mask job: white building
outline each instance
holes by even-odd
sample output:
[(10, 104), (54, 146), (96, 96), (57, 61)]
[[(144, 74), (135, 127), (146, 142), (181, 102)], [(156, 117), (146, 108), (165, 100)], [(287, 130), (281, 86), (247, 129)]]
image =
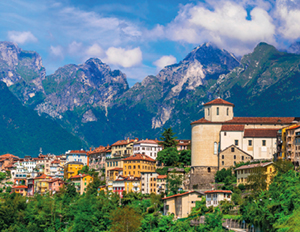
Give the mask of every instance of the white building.
[(133, 153), (136, 154), (144, 154), (152, 158), (152, 159), (156, 159), (157, 155), (157, 153), (163, 149), (163, 147), (157, 143), (160, 141), (156, 140), (151, 140), (145, 139), (147, 140), (142, 140), (134, 143), (133, 148)]
[(227, 200), (227, 201), (231, 201), (231, 199), (232, 191), (226, 190), (213, 190), (209, 191), (205, 191), (204, 193), (206, 197), (206, 207), (210, 207), (211, 206), (215, 207), (219, 205), (220, 201)]
[(33, 172), (36, 167), (36, 160), (30, 159), (22, 159), (21, 158), (20, 163), (24, 168), (27, 172)]
[(71, 150), (69, 151), (65, 152), (67, 161), (66, 163), (74, 161), (82, 162), (84, 165), (84, 166), (88, 165), (88, 159), (87, 152), (83, 150)]
[(142, 194), (146, 194), (157, 193), (157, 178), (158, 174), (157, 173), (149, 172), (141, 172), (141, 190)]

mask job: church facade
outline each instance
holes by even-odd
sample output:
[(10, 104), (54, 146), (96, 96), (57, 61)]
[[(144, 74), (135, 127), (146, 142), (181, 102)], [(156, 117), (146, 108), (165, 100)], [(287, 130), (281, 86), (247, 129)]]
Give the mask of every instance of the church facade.
[[(227, 168), (243, 160), (247, 161), (251, 159), (272, 159), (277, 150), (276, 142), (277, 132), (280, 129), (295, 122), (295, 117), (234, 117), (234, 104), (219, 98), (204, 104), (204, 117), (191, 123), (192, 131), (191, 149), (192, 155), (190, 186), (191, 189), (210, 189), (214, 179), (215, 173), (222, 168)], [(231, 155), (230, 152), (236, 152)]]

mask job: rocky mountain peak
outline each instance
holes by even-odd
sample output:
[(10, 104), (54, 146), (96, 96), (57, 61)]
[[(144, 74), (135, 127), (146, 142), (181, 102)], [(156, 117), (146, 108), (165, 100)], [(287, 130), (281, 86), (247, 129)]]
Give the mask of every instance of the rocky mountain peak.
[(16, 43), (10, 42), (3, 41), (5, 42), (0, 42), (0, 58), (3, 62), (4, 60), (9, 67), (10, 65), (10, 67), (18, 64), (18, 55), (21, 51), (21, 50)]

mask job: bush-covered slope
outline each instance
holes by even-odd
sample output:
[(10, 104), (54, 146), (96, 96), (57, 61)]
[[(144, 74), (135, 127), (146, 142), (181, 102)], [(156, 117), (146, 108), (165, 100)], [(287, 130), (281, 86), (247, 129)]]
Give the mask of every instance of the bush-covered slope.
[(41, 147), (44, 153), (49, 153), (60, 154), (70, 149), (81, 149), (81, 143), (80, 139), (69, 133), (54, 121), (38, 115), (35, 111), (24, 106), (19, 101), (9, 90), (4, 82), (0, 82), (0, 129), (1, 133), (0, 138), (0, 154), (9, 153), (20, 156), (28, 155), (37, 156)]

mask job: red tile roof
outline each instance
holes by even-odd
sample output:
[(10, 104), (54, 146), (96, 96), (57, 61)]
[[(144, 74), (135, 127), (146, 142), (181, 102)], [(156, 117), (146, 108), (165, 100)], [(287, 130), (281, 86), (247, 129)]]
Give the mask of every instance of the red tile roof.
[(294, 125), (292, 126), (291, 126), (285, 130), (287, 130), (296, 129), (300, 127), (300, 125)]
[(158, 174), (157, 179), (166, 179), (167, 177), (167, 175), (159, 175)]
[(70, 177), (70, 179), (79, 178), (81, 178), (87, 176), (91, 176), (87, 174), (83, 174), (81, 175), (77, 175)]
[(50, 163), (52, 164), (60, 164), (60, 161), (59, 160), (55, 160)]
[(178, 146), (187, 146), (191, 144), (191, 140), (175, 140), (178, 142), (177, 145)]
[(292, 123), (295, 119), (295, 117), (235, 117), (231, 120), (230, 120), (223, 122), (213, 122), (209, 121), (204, 118), (202, 118), (198, 120), (191, 123), (192, 124), (205, 124), (209, 123), (214, 124), (288, 124)]
[(275, 138), (277, 137), (277, 133), (278, 129), (245, 129), (244, 134), (244, 138)]
[(218, 99), (215, 99), (209, 102), (204, 104), (204, 106), (211, 105), (227, 105), (234, 106), (234, 104), (224, 100), (220, 98), (216, 98)]
[(145, 143), (152, 144), (158, 144), (159, 141), (157, 140), (152, 140), (148, 139), (150, 140), (146, 139), (147, 140), (142, 140), (134, 143), (137, 144)]
[(11, 154), (3, 154), (5, 155), (1, 155), (0, 158), (0, 159), (9, 158), (15, 158), (19, 159), (20, 158)]
[(135, 154), (133, 155), (128, 157), (124, 159), (124, 161), (137, 160), (144, 160), (152, 162), (156, 162), (155, 160), (146, 155), (142, 154)]
[(196, 191), (188, 191), (190, 192), (180, 193), (182, 194), (177, 194), (163, 198), (161, 199), (164, 200), (169, 199), (175, 197), (187, 195), (193, 193), (198, 193), (200, 196), (200, 194), (203, 195), (203, 193)]
[(107, 149), (107, 148), (103, 146), (100, 146), (94, 149), (95, 150), (88, 151), (88, 155), (93, 154), (105, 152)]
[(232, 124), (234, 125), (222, 125), (221, 131), (244, 131), (244, 127), (246, 126), (242, 125), (236, 125)]
[(45, 174), (41, 174), (43, 175), (33, 178), (36, 179), (47, 179), (45, 178), (49, 179), (52, 179), (52, 177)]
[(19, 185), (21, 186), (12, 186), (13, 189), (21, 189), (22, 188), (27, 189), (28, 187), (24, 185)]
[(136, 140), (132, 139), (130, 140), (120, 140), (112, 144), (111, 146), (126, 145), (130, 143), (132, 143)]
[(123, 170), (123, 168), (119, 168), (117, 167), (109, 170), (110, 171), (119, 171)]
[(261, 163), (246, 165), (236, 168), (235, 170), (241, 170), (254, 168), (259, 167), (264, 167), (269, 165), (273, 163), (274, 162), (268, 162), (264, 163)]
[(83, 150), (71, 150), (69, 154), (87, 154), (87, 152)]
[(203, 192), (206, 194), (213, 193), (228, 193), (232, 194), (232, 191), (228, 190), (209, 190), (211, 191), (207, 191)]

